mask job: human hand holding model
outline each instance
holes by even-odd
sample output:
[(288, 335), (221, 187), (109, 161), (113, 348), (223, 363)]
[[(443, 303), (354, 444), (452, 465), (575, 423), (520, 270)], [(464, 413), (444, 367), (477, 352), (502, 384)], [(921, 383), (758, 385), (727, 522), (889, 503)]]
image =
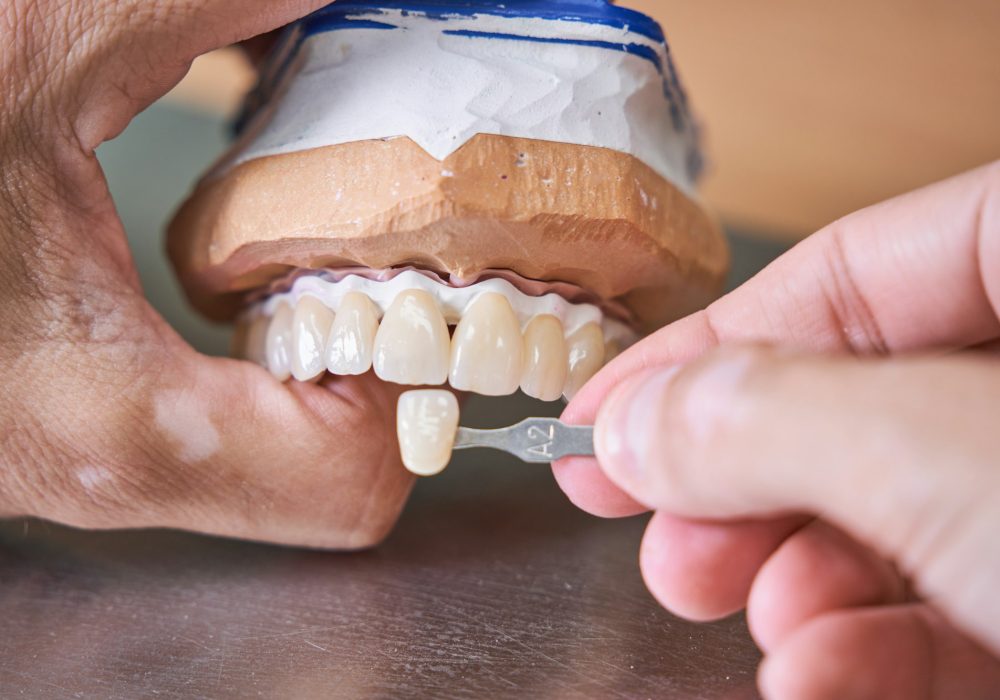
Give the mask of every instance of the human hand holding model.
[(368, 377), (343, 379), (334, 385), (279, 384), (264, 370), (248, 363), (202, 357), (183, 342), (146, 301), (94, 149), (123, 130), (131, 118), (179, 81), (196, 55), (283, 25), (322, 4), (321, 0), (278, 2), (235, 0), (140, 3), (43, 3), (15, 0), (0, 7), (0, 34), (13, 39), (0, 46), (0, 281), (4, 302), (0, 307), (0, 515), (30, 515), (88, 528), (167, 526), (238, 537), (335, 548), (367, 547), (381, 539), (393, 524), (413, 481), (399, 463), (393, 415), (398, 389)]
[(614, 518), (655, 509), (642, 545), (640, 563), (650, 590), (669, 610), (698, 621), (723, 617), (746, 606), (751, 630), (767, 655), (759, 682), (769, 698), (994, 698), (1000, 685), (1000, 547), (996, 546), (1000, 525), (1000, 359), (1000, 164), (995, 164), (854, 214), (815, 235), (709, 309), (669, 326), (627, 351), (595, 377), (566, 409), (564, 421), (596, 425), (597, 460), (571, 457), (556, 466), (556, 476), (573, 501), (589, 512)]

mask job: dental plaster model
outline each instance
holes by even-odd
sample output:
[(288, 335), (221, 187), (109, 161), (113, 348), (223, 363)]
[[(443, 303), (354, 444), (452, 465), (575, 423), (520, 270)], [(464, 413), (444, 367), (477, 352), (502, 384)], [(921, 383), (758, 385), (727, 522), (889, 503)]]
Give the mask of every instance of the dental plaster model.
[[(240, 137), (225, 158), (206, 176), (170, 226), (169, 251), (192, 302), (212, 317), (240, 319), (237, 353), (266, 367), (280, 380), (375, 373), (383, 380), (405, 385), (442, 385), (493, 396), (523, 392), (547, 401), (573, 395), (608, 359), (643, 335), (709, 302), (719, 289), (729, 258), (720, 232), (692, 197), (700, 162), (697, 133), (659, 25), (640, 13), (599, 0), (372, 2), (336, 2), (290, 27), (273, 52), (245, 109)], [(399, 419), (400, 441), (407, 466), (424, 475), (445, 467), (451, 446), (428, 436), (431, 412), (442, 425), (458, 427), (458, 406), (442, 394), (402, 397)]]

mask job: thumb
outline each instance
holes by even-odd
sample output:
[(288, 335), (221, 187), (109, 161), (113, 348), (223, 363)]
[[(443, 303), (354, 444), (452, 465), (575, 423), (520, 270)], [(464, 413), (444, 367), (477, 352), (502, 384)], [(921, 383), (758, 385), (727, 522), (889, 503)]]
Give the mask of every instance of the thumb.
[(688, 367), (651, 370), (620, 385), (601, 408), (596, 427), (596, 451), (603, 470), (620, 487), (647, 506), (691, 518), (750, 518), (802, 511), (824, 517), (901, 564), (924, 595), (944, 600), (958, 621), (1000, 650), (1000, 608), (994, 601), (995, 582), (1000, 578), (1000, 551), (993, 544), (993, 534), (1000, 529), (1000, 471), (995, 467), (1000, 441), (995, 419), (1000, 413), (1000, 365), (981, 358), (885, 360), (792, 356), (767, 349), (727, 349), (713, 352)]
[[(158, 338), (133, 348), (126, 342), (87, 346), (82, 352), (41, 350), (37, 362), (44, 365), (52, 354), (63, 359), (59, 382), (39, 373), (22, 392), (23, 411), (3, 405), (1, 413), (22, 413), (20, 436), (31, 440), (32, 450), (11, 455), (13, 479), (0, 479), (0, 511), (30, 515), (89, 529), (128, 528), (173, 528), (244, 539), (329, 549), (359, 549), (378, 544), (395, 524), (414, 481), (401, 464), (395, 437), (395, 404), (401, 388), (379, 382), (374, 376), (329, 379), (320, 385), (276, 382), (266, 370), (247, 362), (201, 357), (165, 329)], [(135, 326), (132, 334), (148, 336), (150, 327)]]

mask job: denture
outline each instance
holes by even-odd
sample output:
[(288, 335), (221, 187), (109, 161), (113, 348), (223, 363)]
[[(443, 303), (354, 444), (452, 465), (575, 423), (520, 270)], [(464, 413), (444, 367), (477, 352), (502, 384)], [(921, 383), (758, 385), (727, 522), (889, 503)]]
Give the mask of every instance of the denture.
[[(260, 82), (247, 101), (234, 145), (203, 179), (170, 226), (168, 252), (194, 306), (213, 318), (238, 320), (234, 354), (265, 367), (281, 381), (374, 373), (384, 381), (410, 386), (440, 386), (492, 396), (522, 392), (546, 401), (573, 396), (608, 360), (642, 336), (710, 301), (718, 293), (729, 259), (720, 230), (693, 197), (701, 162), (697, 132), (659, 24), (642, 14), (601, 0), (526, 2), (373, 2), (336, 2), (288, 28), (262, 70)], [(420, 446), (419, 438), (400, 434), (404, 445)]]

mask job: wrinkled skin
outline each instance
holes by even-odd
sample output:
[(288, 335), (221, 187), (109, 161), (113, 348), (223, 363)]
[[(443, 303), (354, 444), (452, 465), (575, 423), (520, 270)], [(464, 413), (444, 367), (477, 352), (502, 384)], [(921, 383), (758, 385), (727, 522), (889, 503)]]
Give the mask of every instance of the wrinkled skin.
[(707, 309), (646, 339), (606, 367), (573, 401), (563, 417), (570, 423), (595, 423), (598, 460), (574, 458), (555, 465), (557, 479), (573, 501), (586, 510), (609, 518), (655, 510), (642, 544), (640, 562), (647, 585), (664, 606), (689, 619), (712, 620), (746, 608), (752, 632), (766, 654), (759, 685), (768, 698), (1000, 698), (1000, 356), (1000, 162), (846, 217), (807, 240), (742, 287)]
[(122, 228), (94, 152), (98, 145), (122, 131), (131, 118), (178, 82), (198, 54), (275, 29), (324, 3), (299, 0), (102, 1), (7, 0), (0, 5), (0, 191), (0, 329), (0, 515), (33, 515), (85, 528), (175, 527), (222, 535), (328, 548), (360, 548), (379, 542), (394, 523), (413, 482), (399, 464), (393, 425), (397, 390), (367, 378), (334, 380), (326, 386), (278, 384), (263, 370), (245, 363), (202, 357), (185, 344), (152, 309), (143, 296)]

